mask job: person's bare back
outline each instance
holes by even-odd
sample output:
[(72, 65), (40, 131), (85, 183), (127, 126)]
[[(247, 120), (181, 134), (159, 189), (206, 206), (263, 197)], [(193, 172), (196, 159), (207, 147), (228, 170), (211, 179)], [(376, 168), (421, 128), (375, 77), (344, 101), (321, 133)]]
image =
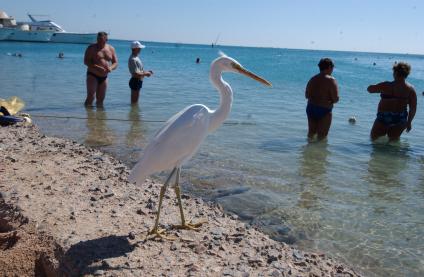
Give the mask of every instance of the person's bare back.
[(307, 85), (306, 92), (306, 97), (310, 103), (315, 105), (324, 107), (328, 108), (332, 108), (334, 103), (338, 102), (338, 92), (337, 83), (334, 77), (330, 75), (323, 73), (319, 73), (310, 79)]
[(305, 92), (305, 96), (308, 100), (306, 111), (308, 119), (308, 138), (313, 139), (317, 135), (318, 140), (324, 139), (328, 134), (332, 119), (332, 112), (333, 104), (339, 101), (338, 90), (338, 86), (335, 78), (331, 76), (334, 66), (332, 60), (328, 58), (325, 58), (320, 60), (318, 65), (320, 69), (320, 73), (312, 77), (307, 84)]

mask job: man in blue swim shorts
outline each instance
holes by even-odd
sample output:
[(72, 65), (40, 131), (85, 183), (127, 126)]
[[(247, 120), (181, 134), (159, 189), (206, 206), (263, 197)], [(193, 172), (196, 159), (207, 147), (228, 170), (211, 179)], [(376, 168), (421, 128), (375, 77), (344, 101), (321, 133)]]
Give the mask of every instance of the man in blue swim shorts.
[(337, 103), (339, 99), (338, 92), (338, 86), (335, 78), (331, 75), (334, 68), (334, 64), (330, 58), (322, 58), (318, 65), (320, 72), (309, 80), (305, 92), (305, 96), (308, 102), (306, 110), (308, 121), (308, 139), (312, 140), (316, 134), (318, 140), (326, 139), (331, 125), (332, 117), (332, 110), (334, 103)]
[(131, 42), (131, 48), (132, 52), (128, 60), (128, 68), (131, 75), (131, 78), (129, 82), (129, 86), (131, 90), (131, 103), (136, 104), (139, 98), (139, 94), (142, 87), (144, 77), (150, 77), (153, 73), (153, 71), (144, 71), (143, 64), (139, 57), (141, 50), (146, 47), (138, 41)]

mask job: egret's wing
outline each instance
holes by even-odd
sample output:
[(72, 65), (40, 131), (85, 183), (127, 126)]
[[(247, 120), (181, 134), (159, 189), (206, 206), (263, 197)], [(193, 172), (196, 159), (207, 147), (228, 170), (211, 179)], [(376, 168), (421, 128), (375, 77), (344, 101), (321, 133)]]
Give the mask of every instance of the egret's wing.
[(179, 166), (189, 159), (195, 153), (207, 134), (209, 124), (210, 114), (208, 108), (202, 105), (192, 105), (183, 110), (172, 117), (165, 124), (155, 135), (152, 140), (145, 149), (142, 157), (132, 170), (129, 177), (129, 181), (141, 184), (145, 179), (150, 174)]

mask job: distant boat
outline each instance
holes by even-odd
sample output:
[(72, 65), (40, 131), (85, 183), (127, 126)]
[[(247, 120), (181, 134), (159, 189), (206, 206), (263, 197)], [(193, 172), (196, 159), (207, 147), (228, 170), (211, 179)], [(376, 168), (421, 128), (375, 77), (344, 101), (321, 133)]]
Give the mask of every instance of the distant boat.
[(54, 22), (50, 20), (44, 20), (40, 21), (35, 19), (33, 15), (29, 14), (28, 15), (31, 20), (30, 25), (32, 30), (41, 30), (54, 31), (50, 39), (51, 42), (62, 43), (79, 43), (86, 44), (95, 42), (97, 37), (97, 33), (82, 33), (68, 32), (64, 30), (61, 26)]
[(216, 40), (214, 40), (216, 41), (212, 43), (211, 46), (213, 49), (214, 47), (215, 46), (216, 46), (218, 42), (220, 36), (220, 32), (217, 36)]
[(31, 30), (31, 28), (29, 24), (24, 24), (20, 23), (17, 27), (13, 29), (13, 30), (7, 38), (6, 40), (13, 41), (20, 41), (41, 42), (49, 42), (51, 38), (51, 37), (54, 33), (54, 31), (41, 30), (36, 30), (38, 31)]
[(33, 15), (27, 14), (31, 20), (30, 22), (20, 22), (16, 23), (16, 20), (12, 17), (8, 16), (4, 11), (0, 11), (0, 40), (15, 41), (47, 42), (66, 43), (76, 43), (87, 44), (96, 42), (97, 33), (79, 33), (67, 32), (58, 24), (50, 20), (45, 20), (39, 21), (34, 18)]
[(55, 32), (54, 30), (45, 29), (41, 29), (37, 30), (33, 29), (29, 23), (22, 22), (18, 22), (12, 17), (7, 15), (4, 11), (0, 11), (0, 40), (15, 41), (20, 41), (43, 42), (49, 42), (51, 37)]
[(13, 17), (9, 17), (5, 12), (0, 10), (0, 40), (6, 40), (11, 34), (17, 26), (16, 21)]

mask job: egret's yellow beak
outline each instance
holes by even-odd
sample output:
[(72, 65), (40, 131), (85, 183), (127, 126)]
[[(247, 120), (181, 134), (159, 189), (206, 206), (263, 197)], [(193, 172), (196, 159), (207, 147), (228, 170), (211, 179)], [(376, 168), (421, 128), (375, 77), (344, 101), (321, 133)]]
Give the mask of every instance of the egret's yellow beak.
[(259, 82), (270, 87), (272, 87), (272, 84), (268, 81), (261, 77), (247, 70), (239, 65), (235, 63), (234, 62), (233, 66), (238, 72)]

